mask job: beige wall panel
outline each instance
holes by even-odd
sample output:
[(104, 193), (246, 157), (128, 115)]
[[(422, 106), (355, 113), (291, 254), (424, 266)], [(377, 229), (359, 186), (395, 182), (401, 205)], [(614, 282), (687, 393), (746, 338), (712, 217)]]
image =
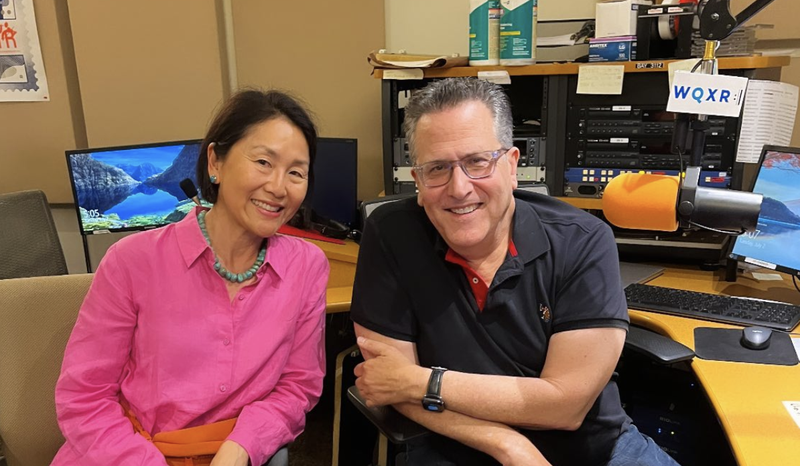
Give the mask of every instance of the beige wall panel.
[(69, 22), (64, 5), (56, 5), (57, 0), (37, 0), (35, 4), (37, 25), (50, 95), (50, 102), (26, 102), (0, 103), (0, 131), (2, 135), (0, 142), (0, 193), (32, 189), (43, 189), (51, 203), (72, 203), (72, 196), (63, 151), (74, 148), (76, 140), (69, 89), (77, 89), (77, 79), (70, 69), (72, 58), (69, 44), (63, 45), (69, 36)]
[(213, 111), (223, 97), (217, 13), (214, 1), (183, 0), (126, 2), (101, 0), (69, 0), (76, 59), (89, 145), (93, 147), (154, 142), (202, 137)]
[(384, 7), (382, 1), (366, 0), (301, 1), (279, 2), (256, 0), (235, 0), (233, 4), (238, 77), (239, 85), (289, 90), (302, 98), (316, 115), (322, 137), (357, 137), (359, 154), (358, 181), (360, 198), (372, 198), (383, 190), (382, 171), (381, 98), (380, 82), (372, 77), (366, 59), (370, 50), (384, 48)]
[(394, 52), (405, 50), (409, 53), (438, 54), (448, 54), (457, 53), (468, 57), (469, 37), (469, 0), (385, 0), (386, 44), (387, 50)]
[[(800, 3), (796, 0), (776, 0), (756, 15), (744, 25), (761, 24), (775, 24), (775, 29), (763, 29), (756, 32), (759, 39), (777, 39), (800, 38), (800, 30), (797, 26), (797, 20), (800, 15)], [(735, 15), (739, 13), (755, 0), (731, 0), (731, 12)]]

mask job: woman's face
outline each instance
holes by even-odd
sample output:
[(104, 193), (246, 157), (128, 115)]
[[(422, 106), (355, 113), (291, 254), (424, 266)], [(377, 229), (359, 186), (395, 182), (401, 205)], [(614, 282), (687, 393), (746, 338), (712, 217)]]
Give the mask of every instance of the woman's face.
[(292, 218), (304, 200), (308, 187), (308, 176), (311, 168), (308, 145), (302, 131), (284, 117), (277, 117), (255, 125), (248, 130), (244, 137), (233, 145), (224, 160), (217, 159), (213, 145), (208, 148), (209, 174), (217, 176), (219, 187), (215, 208), (221, 208), (245, 231), (261, 238), (272, 236), (281, 226)]

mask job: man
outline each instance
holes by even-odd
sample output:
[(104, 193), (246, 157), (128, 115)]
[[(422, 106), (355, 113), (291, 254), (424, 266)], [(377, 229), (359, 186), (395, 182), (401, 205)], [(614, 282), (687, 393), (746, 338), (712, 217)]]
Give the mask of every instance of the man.
[(610, 228), (592, 216), (549, 197), (514, 191), (519, 150), (512, 145), (512, 121), (509, 103), (501, 88), (480, 80), (460, 78), (438, 81), (415, 93), (407, 106), (404, 124), (419, 193), (416, 200), (400, 201), (380, 208), (369, 217), (360, 249), (351, 314), (366, 362), (356, 367), (357, 385), (369, 405), (392, 405), (402, 413), (436, 433), (409, 446), (406, 458), (408, 465), (624, 465), (675, 465), (674, 461), (634, 427), (622, 409), (612, 375), (623, 346), (628, 325), (627, 305), (620, 281), (616, 248)]

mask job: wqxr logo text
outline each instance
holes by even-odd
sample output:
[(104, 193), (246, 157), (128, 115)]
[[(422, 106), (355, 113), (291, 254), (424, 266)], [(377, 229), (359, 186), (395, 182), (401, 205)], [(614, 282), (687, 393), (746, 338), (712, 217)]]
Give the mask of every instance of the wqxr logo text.
[(699, 104), (705, 102), (730, 103), (738, 104), (743, 96), (744, 90), (737, 90), (735, 93), (728, 89), (723, 88), (705, 87), (701, 87), (678, 85), (673, 85), (674, 99), (686, 100), (690, 99), (695, 101)]

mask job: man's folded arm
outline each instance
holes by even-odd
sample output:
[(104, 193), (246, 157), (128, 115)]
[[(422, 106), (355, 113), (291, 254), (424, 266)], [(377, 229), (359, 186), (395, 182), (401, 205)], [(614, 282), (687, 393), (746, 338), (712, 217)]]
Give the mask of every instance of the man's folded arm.
[[(391, 405), (405, 416), (432, 431), (457, 441), (491, 456), (503, 464), (517, 464), (513, 458), (525, 458), (530, 465), (550, 465), (526, 437), (507, 425), (475, 418), (449, 410), (439, 413), (427, 412), (421, 405), (422, 395), (418, 400), (398, 403)], [(355, 324), (356, 335), (394, 347), (411, 362), (418, 365), (415, 343), (390, 338)], [(362, 349), (362, 354), (366, 360), (372, 359), (374, 355)]]

